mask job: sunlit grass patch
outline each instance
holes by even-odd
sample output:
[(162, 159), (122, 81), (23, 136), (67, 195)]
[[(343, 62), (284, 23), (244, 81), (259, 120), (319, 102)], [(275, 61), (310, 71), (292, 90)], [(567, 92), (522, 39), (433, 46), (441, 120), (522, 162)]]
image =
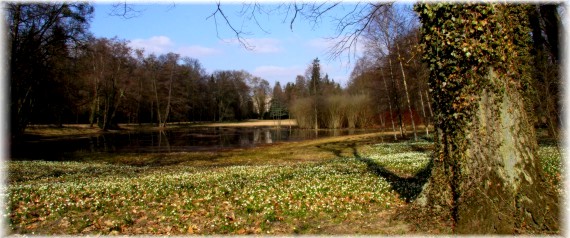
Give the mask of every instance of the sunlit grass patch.
[(545, 171), (548, 176), (550, 181), (561, 189), (562, 174), (564, 174), (564, 169), (562, 165), (562, 160), (564, 152), (565, 154), (564, 148), (559, 148), (555, 145), (543, 145), (539, 147), (538, 154), (539, 155), (543, 170)]
[[(338, 234), (334, 227), (352, 230), (348, 233), (394, 234), (383, 230), (388, 224), (380, 222), (387, 219), (377, 214), (395, 214), (398, 207), (404, 206), (404, 199), (413, 199), (421, 190), (422, 181), (411, 179), (428, 166), (433, 145), (426, 142), (414, 143), (408, 142), (364, 145), (352, 140), (338, 142), (328, 138), (326, 143), (307, 142), (286, 144), (256, 149), (219, 152), (212, 155), (183, 153), (155, 154), (141, 157), (133, 155), (118, 155), (108, 158), (92, 159), (76, 162), (8, 161), (8, 222), (12, 232), (27, 234), (126, 234), (181, 234)], [(562, 169), (560, 163), (561, 157), (555, 148), (541, 147), (539, 153), (548, 174), (557, 175)]]
[(413, 143), (407, 142), (403, 142), (399, 143), (389, 143), (373, 145), (366, 149), (363, 156), (375, 162), (376, 164), (403, 176), (413, 176), (427, 166), (430, 160), (431, 151), (428, 148), (434, 143), (424, 142), (417, 142)]
[[(202, 234), (235, 233), (292, 233), (304, 226), (311, 228), (313, 219), (339, 221), (355, 212), (367, 212), (371, 209), (387, 208), (397, 202), (386, 181), (368, 172), (365, 165), (354, 159), (336, 159), (320, 163), (289, 166), (234, 166), (202, 171), (198, 171), (182, 167), (177, 171), (162, 172), (158, 171), (143, 176), (100, 176), (87, 180), (63, 180), (59, 182), (35, 180), (31, 183), (17, 182), (9, 187), (10, 227), (17, 233), (66, 234), (96, 233), (109, 234), (121, 233), (128, 234), (178, 234), (197, 233)], [(63, 170), (80, 164), (52, 162), (51, 166)], [(26, 162), (28, 169), (44, 169), (44, 162)], [(130, 170), (129, 166), (112, 167), (117, 175)], [(89, 171), (83, 175), (89, 178)]]

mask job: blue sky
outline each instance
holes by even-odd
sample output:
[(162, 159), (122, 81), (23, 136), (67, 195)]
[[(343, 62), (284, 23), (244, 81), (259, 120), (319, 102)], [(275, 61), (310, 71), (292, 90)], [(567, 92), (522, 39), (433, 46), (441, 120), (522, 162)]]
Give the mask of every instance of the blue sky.
[[(244, 70), (269, 81), (272, 87), (277, 80), (284, 86), (288, 82), (294, 82), (296, 75), (304, 75), (307, 67), (316, 56), (320, 59), (323, 73), (328, 73), (330, 78), (345, 86), (352, 69), (352, 64), (355, 60), (351, 59), (349, 64), (347, 55), (335, 60), (328, 60), (327, 51), (331, 42), (325, 38), (334, 36), (335, 26), (326, 17), (315, 27), (299, 17), (291, 31), (289, 21), (282, 23), (286, 16), (277, 13), (257, 14), (257, 18), (265, 32), (258, 27), (254, 21), (248, 21), (238, 14), (244, 5), (232, 3), (222, 3), (222, 9), (236, 27), (243, 27), (243, 31), (252, 33), (245, 36), (254, 49), (249, 51), (236, 42), (234, 34), (220, 16), (217, 20), (218, 32), (216, 34), (216, 23), (213, 18), (207, 19), (216, 9), (216, 5), (212, 3), (177, 3), (161, 4), (157, 3), (139, 4), (133, 3), (129, 6), (139, 11), (138, 16), (128, 19), (110, 15), (113, 6), (109, 3), (95, 3), (95, 14), (91, 24), (91, 30), (96, 37), (116, 37), (129, 41), (132, 48), (144, 48), (146, 52), (152, 52), (158, 54), (172, 52), (198, 59), (209, 74), (216, 70)], [(274, 9), (275, 5), (264, 4), (264, 9)], [(339, 7), (334, 11), (342, 11), (344, 7)]]

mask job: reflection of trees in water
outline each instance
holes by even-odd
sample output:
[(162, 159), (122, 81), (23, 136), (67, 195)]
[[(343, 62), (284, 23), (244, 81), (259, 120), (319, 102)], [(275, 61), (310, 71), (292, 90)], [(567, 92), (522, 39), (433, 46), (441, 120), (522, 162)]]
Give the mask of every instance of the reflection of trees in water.
[(163, 146), (168, 150), (166, 151), (171, 152), (171, 149), (167, 134), (166, 135), (166, 131), (162, 130), (160, 130), (159, 137), (159, 146), (158, 144), (159, 149)]
[[(252, 130), (251, 135), (252, 133), (253, 137), (251, 141), (249, 142), (252, 144), (261, 144), (265, 143), (266, 144), (270, 144), (274, 142), (274, 139), (272, 133), (270, 129), (256, 128)], [(246, 133), (249, 134), (250, 134), (250, 133)]]
[(257, 127), (255, 130), (254, 128), (252, 135), (253, 133), (253, 142), (255, 143), (259, 143), (257, 142), (261, 141), (261, 129), (260, 131)]
[(235, 131), (237, 130), (233, 129), (221, 129), (217, 131), (217, 132), (219, 136), (219, 147), (224, 147), (236, 145), (241, 145), (242, 140), (241, 137), (241, 133)]
[(339, 136), (341, 132), (339, 129), (333, 129), (333, 136)]
[[(11, 156), (24, 158), (47, 157), (59, 158), (61, 153), (86, 152), (106, 152), (110, 153), (123, 152), (172, 152), (181, 151), (214, 150), (226, 147), (250, 147), (258, 145), (295, 140), (309, 140), (321, 137), (352, 135), (373, 132), (369, 130), (318, 130), (315, 136), (315, 130), (299, 129), (260, 127), (262, 128), (200, 128), (183, 130), (145, 131), (103, 134), (85, 137), (69, 138), (63, 138), (59, 140), (40, 141), (32, 140), (12, 146)], [(37, 151), (44, 152), (38, 155)]]
[(248, 133), (239, 133), (239, 142), (240, 146), (247, 146), (251, 145), (251, 141), (254, 141), (255, 139), (255, 133), (251, 133), (247, 132)]
[(97, 135), (99, 136), (90, 137), (89, 144), (90, 153), (91, 152), (111, 152), (115, 151), (115, 144), (112, 139), (107, 137), (104, 135)]
[(266, 130), (265, 133), (265, 143), (269, 144), (273, 143), (273, 141), (270, 130)]
[[(170, 152), (171, 152), (171, 147), (170, 145), (168, 136), (166, 131), (162, 130), (158, 131), (160, 132), (154, 133), (150, 133), (150, 143), (152, 147), (151, 150), (155, 152), (165, 151)], [(137, 136), (140, 138), (135, 141), (139, 141), (141, 136)]]
[(274, 131), (272, 139), (275, 141), (280, 141), (284, 140), (282, 133), (282, 131), (281, 127), (277, 127)]

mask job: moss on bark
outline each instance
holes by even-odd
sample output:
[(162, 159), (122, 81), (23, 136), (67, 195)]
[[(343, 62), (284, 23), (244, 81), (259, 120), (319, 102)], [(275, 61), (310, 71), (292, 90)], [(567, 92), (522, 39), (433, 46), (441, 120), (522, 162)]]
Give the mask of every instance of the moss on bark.
[(453, 5), (438, 4), (434, 5), (418, 5), (416, 9), (420, 14), (426, 61), (430, 64), (430, 87), (434, 92), (437, 134), (435, 160), (429, 187), (426, 194), (427, 202), (439, 215), (452, 220), (455, 233), (497, 234), (538, 233), (559, 233), (558, 217), (559, 213), (558, 199), (553, 188), (546, 183), (536, 153), (537, 146), (534, 130), (528, 119), (521, 94), (521, 86), (528, 75), (524, 68), (528, 65), (525, 29), (524, 5), (476, 4)]

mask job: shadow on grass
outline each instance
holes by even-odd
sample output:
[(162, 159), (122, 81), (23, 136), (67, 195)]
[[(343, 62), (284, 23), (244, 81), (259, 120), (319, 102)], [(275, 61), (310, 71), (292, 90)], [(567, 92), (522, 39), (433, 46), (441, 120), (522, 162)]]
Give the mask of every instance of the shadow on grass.
[(361, 157), (354, 148), (354, 154), (355, 158), (367, 164), (369, 170), (370, 170), (375, 174), (386, 179), (390, 184), (393, 190), (397, 192), (406, 202), (410, 202), (415, 200), (419, 195), (422, 192), (424, 184), (428, 181), (431, 175), (431, 171), (433, 164), (431, 159), (425, 168), (420, 171), (413, 177), (401, 177), (388, 170), (382, 166), (376, 163), (372, 160), (368, 158)]
[[(352, 154), (356, 159), (365, 163), (370, 171), (380, 177), (384, 178), (390, 184), (392, 189), (399, 194), (399, 196), (407, 202), (411, 202), (415, 200), (423, 190), (423, 186), (428, 182), (433, 166), (433, 162), (431, 159), (427, 166), (426, 166), (412, 177), (402, 177), (390, 171), (383, 166), (378, 164), (373, 160), (369, 158), (363, 157), (359, 154), (355, 144), (353, 143), (345, 145), (352, 150)], [(340, 158), (342, 150), (336, 148), (325, 148)], [(412, 150), (420, 152), (425, 152), (426, 148), (416, 146), (412, 146)]]

